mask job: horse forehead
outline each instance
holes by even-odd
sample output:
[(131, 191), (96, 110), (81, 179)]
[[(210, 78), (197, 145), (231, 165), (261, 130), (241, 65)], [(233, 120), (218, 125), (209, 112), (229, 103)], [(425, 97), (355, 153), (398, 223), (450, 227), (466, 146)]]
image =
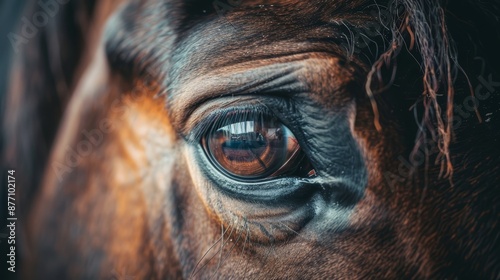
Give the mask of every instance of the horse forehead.
[[(372, 1), (351, 1), (230, 1), (234, 6), (224, 15), (200, 16), (194, 25), (170, 19), (166, 14), (167, 10), (158, 9), (148, 12), (154, 5), (133, 8), (134, 18), (127, 13), (122, 13), (107, 26), (106, 43), (111, 57), (129, 52), (132, 65), (142, 60), (140, 68), (144, 65), (154, 72), (155, 77), (167, 92), (187, 78), (200, 75), (209, 70), (216, 69), (226, 65), (248, 61), (255, 61), (308, 52), (326, 52), (337, 54), (339, 58), (347, 55), (342, 44), (346, 36), (341, 23), (345, 19), (361, 25), (368, 20), (374, 20), (362, 8)], [(141, 26), (149, 23), (148, 32), (138, 32), (136, 28), (129, 29), (131, 25)], [(188, 11), (172, 8), (174, 14), (188, 13)], [(184, 25), (190, 26), (187, 28), (178, 28)], [(165, 1), (170, 4), (177, 1)], [(123, 45), (123, 39), (129, 43)], [(152, 3), (161, 1), (151, 0)]]
[[(171, 54), (170, 63), (157, 66), (168, 73), (165, 77), (165, 87), (170, 93), (176, 90), (178, 86), (189, 80), (205, 75), (209, 72), (226, 71), (234, 72), (241, 71), (246, 67), (251, 68), (256, 68), (270, 64), (278, 64), (301, 59), (327, 57), (330, 62), (332, 58), (336, 60), (335, 64), (345, 65), (345, 61), (349, 60), (356, 69), (361, 70), (366, 68), (366, 64), (357, 58), (347, 56), (344, 43), (346, 36), (341, 24), (337, 22), (329, 24), (319, 23), (294, 27), (278, 24), (278, 28), (268, 25), (263, 25), (257, 20), (227, 17), (223, 20), (208, 21), (186, 34), (182, 34), (182, 39), (177, 42)], [(369, 18), (360, 16), (358, 24)]]

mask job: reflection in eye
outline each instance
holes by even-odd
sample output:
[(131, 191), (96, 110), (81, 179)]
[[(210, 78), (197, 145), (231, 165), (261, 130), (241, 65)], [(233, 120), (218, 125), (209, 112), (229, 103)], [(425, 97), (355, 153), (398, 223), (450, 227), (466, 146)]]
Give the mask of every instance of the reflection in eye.
[(205, 136), (203, 143), (206, 152), (213, 163), (226, 174), (243, 179), (261, 179), (278, 175), (298, 169), (304, 156), (296, 138), (293, 133), (276, 118), (266, 113), (245, 111), (232, 113), (221, 118)]

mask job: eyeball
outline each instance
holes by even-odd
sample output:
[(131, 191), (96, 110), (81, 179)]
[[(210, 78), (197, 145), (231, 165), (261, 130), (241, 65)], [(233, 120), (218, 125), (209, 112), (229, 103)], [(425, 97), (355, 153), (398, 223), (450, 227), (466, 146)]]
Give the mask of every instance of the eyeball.
[(206, 153), (212, 163), (221, 171), (229, 176), (244, 180), (256, 180), (280, 175), (297, 167), (297, 163), (303, 157), (298, 141), (293, 133), (275, 117), (265, 113), (244, 111), (227, 115), (218, 120), (206, 134), (202, 143)]

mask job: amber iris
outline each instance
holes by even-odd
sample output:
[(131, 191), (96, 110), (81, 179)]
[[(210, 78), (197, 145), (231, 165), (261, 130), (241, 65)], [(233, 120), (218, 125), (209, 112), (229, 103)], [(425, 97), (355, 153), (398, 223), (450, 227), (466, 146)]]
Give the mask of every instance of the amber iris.
[(206, 135), (204, 146), (206, 151), (213, 162), (217, 166), (225, 173), (243, 179), (262, 179), (271, 176), (276, 176), (282, 174), (288, 165), (292, 165), (297, 158), (300, 151), (300, 147), (297, 140), (291, 131), (277, 119), (266, 115), (252, 116), (251, 114), (240, 118), (234, 122), (228, 121), (222, 123), (222, 126), (216, 127)]

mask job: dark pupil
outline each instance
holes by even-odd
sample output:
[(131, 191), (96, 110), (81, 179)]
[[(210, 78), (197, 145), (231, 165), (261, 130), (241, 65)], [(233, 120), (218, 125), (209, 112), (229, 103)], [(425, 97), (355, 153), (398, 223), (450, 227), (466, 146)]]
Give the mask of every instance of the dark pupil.
[(217, 164), (230, 174), (241, 177), (248, 177), (253, 178), (271, 175), (281, 167), (287, 159), (288, 150), (288, 129), (277, 120), (271, 119), (269, 120), (251, 120), (233, 123), (219, 128), (214, 132), (208, 135), (208, 146), (209, 152)]

